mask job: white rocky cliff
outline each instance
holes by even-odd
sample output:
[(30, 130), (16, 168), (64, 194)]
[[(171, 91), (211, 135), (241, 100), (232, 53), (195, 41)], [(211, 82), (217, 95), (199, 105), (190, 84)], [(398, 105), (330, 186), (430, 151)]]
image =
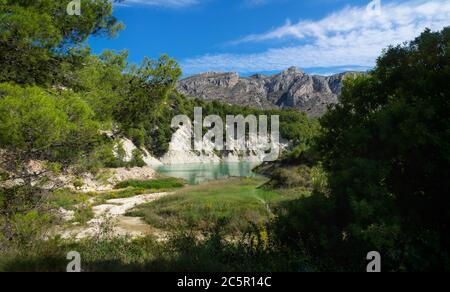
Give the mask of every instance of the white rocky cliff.
[[(263, 162), (269, 155), (263, 145), (257, 142), (257, 139), (250, 138), (246, 140), (246, 148), (251, 150), (240, 151), (236, 141), (234, 141), (231, 147), (232, 150), (224, 150), (220, 151), (216, 150), (214, 144), (209, 141), (203, 141), (203, 151), (194, 151), (192, 145), (192, 135), (189, 126), (181, 126), (173, 135), (170, 143), (168, 152), (164, 156), (160, 158), (160, 162), (166, 165), (205, 163), (236, 162)], [(281, 140), (279, 143), (270, 145), (281, 152), (288, 147), (288, 141)]]

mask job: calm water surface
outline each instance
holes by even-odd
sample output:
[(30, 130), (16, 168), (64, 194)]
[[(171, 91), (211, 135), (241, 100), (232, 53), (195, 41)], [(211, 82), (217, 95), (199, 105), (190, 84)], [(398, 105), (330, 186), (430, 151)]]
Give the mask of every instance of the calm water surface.
[(241, 162), (243, 163), (233, 163), (211, 164), (197, 164), (175, 165), (168, 165), (162, 166), (156, 169), (158, 172), (167, 176), (175, 177), (184, 179), (190, 183), (188, 184), (199, 184), (203, 182), (231, 177), (260, 177), (251, 170), (259, 164), (249, 163)]

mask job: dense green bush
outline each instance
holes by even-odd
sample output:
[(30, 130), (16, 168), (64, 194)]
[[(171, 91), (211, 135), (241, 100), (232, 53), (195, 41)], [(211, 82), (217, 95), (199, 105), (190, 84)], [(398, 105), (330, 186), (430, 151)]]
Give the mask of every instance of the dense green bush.
[(448, 119), (450, 86), (450, 27), (435, 33), (427, 31), (408, 45), (388, 48), (378, 60), (376, 68), (368, 75), (346, 80), (340, 100), (321, 120), (322, 130), (317, 140), (317, 149), (328, 177), (329, 192), (314, 194), (310, 197), (296, 201), (285, 208), (273, 226), (276, 240), (283, 246), (303, 250), (311, 256), (315, 266), (325, 270), (341, 270), (364, 271), (365, 257), (368, 252), (373, 250), (381, 252), (384, 271), (450, 271), (450, 232), (448, 224), (450, 220), (450, 155), (450, 124)]
[(290, 188), (301, 187), (307, 189), (312, 189), (312, 184), (311, 169), (306, 166), (299, 166), (301, 167), (281, 168), (281, 167), (275, 170), (271, 175), (271, 181), (267, 184), (276, 188)]
[(24, 176), (27, 171), (27, 164), (31, 159), (62, 163), (66, 166), (78, 160), (80, 156), (90, 152), (99, 140), (99, 125), (94, 119), (93, 112), (80, 96), (72, 92), (61, 92), (49, 91), (36, 87), (23, 87), (4, 83), (0, 85), (0, 148), (7, 151), (2, 165), (2, 169), (15, 173), (15, 177)]

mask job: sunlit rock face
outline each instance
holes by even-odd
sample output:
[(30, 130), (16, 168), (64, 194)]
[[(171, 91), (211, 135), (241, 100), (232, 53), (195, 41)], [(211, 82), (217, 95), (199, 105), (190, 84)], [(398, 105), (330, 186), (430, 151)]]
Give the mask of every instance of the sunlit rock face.
[[(267, 147), (264, 145), (258, 144), (255, 139), (248, 139), (246, 142), (245, 148), (250, 150), (241, 151), (236, 140), (231, 141), (230, 150), (225, 150), (219, 151), (215, 150), (215, 146), (212, 142), (205, 140), (203, 142), (202, 151), (193, 150), (192, 143), (192, 136), (191, 129), (187, 126), (181, 126), (173, 135), (170, 143), (168, 152), (164, 156), (160, 158), (160, 162), (166, 165), (193, 164), (210, 163), (218, 163), (222, 162), (227, 163), (244, 162), (261, 163), (270, 155), (266, 153)], [(276, 143), (272, 143), (271, 146), (277, 148), (281, 152), (285, 150), (288, 146), (288, 141), (281, 139)]]
[(217, 100), (225, 103), (245, 106), (249, 106), (262, 109), (285, 108), (292, 108), (297, 109), (307, 114), (312, 117), (317, 117), (324, 114), (328, 105), (337, 103), (342, 87), (344, 77), (350, 74), (359, 74), (354, 72), (349, 72), (328, 76), (308, 75), (296, 67), (292, 67), (276, 75), (268, 76), (259, 74), (248, 77), (241, 77), (236, 73), (205, 73), (189, 77), (178, 82), (177, 86), (177, 90), (188, 97), (199, 98), (206, 100)]

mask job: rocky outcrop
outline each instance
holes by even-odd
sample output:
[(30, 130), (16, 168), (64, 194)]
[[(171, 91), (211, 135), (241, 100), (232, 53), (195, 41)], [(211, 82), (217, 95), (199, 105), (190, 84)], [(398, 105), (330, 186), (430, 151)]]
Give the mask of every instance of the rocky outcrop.
[[(130, 139), (126, 138), (120, 138), (119, 143), (122, 147), (125, 153), (123, 154), (125, 154), (123, 158), (124, 162), (130, 162), (133, 158), (133, 152), (137, 149), (138, 149)], [(157, 167), (162, 165), (161, 161), (151, 155), (147, 149), (143, 148), (141, 148), (142, 158), (145, 163), (149, 166), (153, 167)], [(117, 156), (117, 148), (116, 151), (115, 155)]]
[(213, 150), (214, 146), (209, 143), (204, 143), (203, 147), (206, 151), (198, 152), (192, 150), (192, 134), (188, 126), (181, 126), (172, 136), (171, 141), (169, 145), (169, 150), (160, 160), (163, 164), (170, 165), (183, 164), (206, 163), (220, 163), (221, 159)]
[(155, 179), (157, 175), (154, 169), (148, 166), (143, 167), (103, 169), (96, 175), (88, 173), (76, 176), (70, 173), (70, 172), (63, 175), (56, 176), (52, 180), (55, 185), (60, 186), (74, 190), (84, 192), (93, 192), (108, 191), (113, 189), (117, 183), (128, 180), (148, 180)]
[[(107, 168), (99, 170), (95, 175), (91, 173), (80, 173), (72, 166), (60, 173), (56, 173), (50, 170), (46, 161), (32, 160), (28, 162), (26, 169), (26, 174), (30, 176), (32, 185), (41, 187), (48, 190), (62, 188), (66, 188), (83, 192), (96, 192), (112, 190), (117, 183), (128, 180), (148, 180), (155, 179), (157, 175), (154, 169), (162, 164), (159, 160), (150, 155), (146, 149), (140, 149), (142, 154), (142, 159), (147, 165), (143, 167), (135, 167)], [(133, 158), (133, 153), (137, 148), (132, 141), (126, 138), (121, 138), (118, 142), (124, 150), (123, 162), (130, 162)], [(0, 187), (5, 187), (9, 188), (25, 184), (24, 179), (18, 178), (13, 178), (0, 181)], [(9, 176), (14, 177), (13, 173), (2, 170), (7, 154), (5, 150), (0, 149), (0, 173), (4, 172), (9, 174)], [(115, 153), (117, 156), (117, 144)]]
[[(236, 145), (231, 146), (230, 150), (216, 151), (213, 142), (203, 140), (203, 151), (193, 151), (191, 133), (189, 127), (185, 126), (181, 126), (173, 135), (169, 146), (169, 150), (160, 160), (164, 165), (170, 165), (204, 163), (237, 162), (252, 162), (259, 163), (265, 160), (269, 156), (264, 146), (252, 141), (258, 141), (255, 139), (249, 138), (246, 142), (246, 148), (251, 150), (243, 151), (237, 149), (239, 149), (236, 141), (234, 141)], [(288, 147), (288, 141), (281, 140), (278, 144), (272, 144), (272, 148), (278, 149), (282, 151)]]
[(343, 80), (346, 75), (359, 73), (350, 72), (327, 76), (309, 75), (295, 67), (291, 67), (285, 71), (272, 76), (268, 76), (259, 74), (242, 78), (236, 73), (205, 73), (193, 76), (182, 80), (178, 82), (177, 87), (178, 92), (188, 97), (199, 98), (210, 101), (215, 100), (231, 104), (254, 107), (263, 109), (282, 108), (294, 108), (306, 113), (310, 116), (315, 117), (323, 115), (329, 104), (333, 104), (338, 102), (338, 97), (341, 91)]

